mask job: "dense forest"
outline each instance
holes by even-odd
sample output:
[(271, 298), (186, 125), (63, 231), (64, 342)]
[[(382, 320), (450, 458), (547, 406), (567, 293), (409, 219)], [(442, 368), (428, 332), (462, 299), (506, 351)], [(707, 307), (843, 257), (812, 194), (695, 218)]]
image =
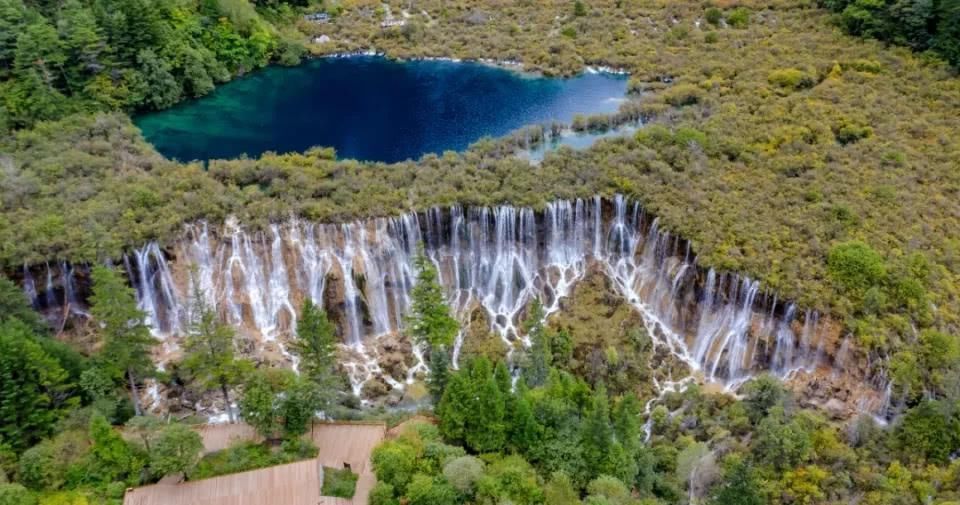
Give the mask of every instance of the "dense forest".
[[(429, 346), (434, 424), (422, 425), (377, 449), (374, 505), (521, 504), (783, 503), (950, 504), (960, 500), (960, 240), (960, 82), (955, 69), (960, 53), (960, 8), (956, 1), (689, 0), (475, 1), (418, 0), (388, 3), (358, 0), (306, 5), (238, 0), (0, 0), (0, 266), (13, 279), (24, 266), (59, 260), (102, 265), (149, 240), (174, 242), (187, 222), (235, 217), (252, 229), (295, 216), (332, 223), (447, 204), (543, 206), (548, 200), (620, 193), (639, 200), (670, 231), (689, 239), (703, 266), (748, 274), (779, 295), (820, 310), (840, 323), (876, 369), (892, 379), (891, 425), (866, 416), (850, 420), (799, 407), (792, 393), (767, 376), (748, 383), (737, 398), (693, 385), (647, 404), (662, 361), (637, 323), (586, 323), (611, 311), (591, 304), (575, 316), (526, 323), (531, 342), (515, 388), (499, 357), (478, 352), (458, 371), (448, 369), (453, 322), (425, 262), (419, 262), (421, 281), (409, 336)], [(347, 417), (361, 416), (332, 359), (334, 331), (322, 311), (304, 307), (295, 351), (308, 365), (298, 374), (264, 368), (235, 353), (235, 335), (198, 299), (192, 305), (188, 344), (176, 365), (159, 371), (147, 357), (154, 345), (124, 274), (99, 266), (93, 272), (92, 324), (76, 334), (62, 334), (40, 320), (15, 284), (0, 276), (0, 505), (118, 503), (125, 489), (179, 472), (196, 479), (310, 457), (316, 450), (298, 437), (321, 407)], [(318, 54), (373, 49), (398, 58), (440, 56), (522, 62), (527, 70), (569, 76), (592, 64), (629, 70), (631, 94), (617, 118), (579, 118), (592, 127), (640, 117), (647, 123), (635, 136), (606, 140), (582, 152), (562, 148), (534, 167), (514, 154), (528, 134), (479, 141), (464, 153), (440, 153), (391, 165), (340, 160), (330, 148), (193, 164), (166, 160), (144, 141), (127, 115), (210, 93), (216, 85), (269, 63), (295, 63), (308, 51)], [(139, 393), (151, 381), (238, 405), (236, 414), (276, 444), (245, 444), (203, 458), (190, 419), (170, 423), (143, 413)], [(331, 16), (326, 22), (307, 21), (302, 14), (323, 11)], [(381, 25), (402, 16), (403, 25)]]
[(120, 110), (129, 111), (166, 108), (183, 99), (202, 96), (212, 91), (217, 84), (275, 61), (287, 64), (296, 64), (304, 52), (300, 35), (287, 29), (284, 20), (296, 15), (287, 3), (273, 3), (258, 10), (245, 0), (164, 1), (142, 0), (74, 0), (63, 2), (3, 0), (0, 7), (0, 131), (31, 126), (38, 121), (57, 119), (73, 113)]
[(960, 3), (956, 0), (908, 0), (886, 1), (860, 0), (823, 0), (822, 5), (839, 14), (838, 22), (850, 34), (871, 37), (890, 43), (908, 46), (917, 51), (933, 51), (954, 65), (960, 65)]

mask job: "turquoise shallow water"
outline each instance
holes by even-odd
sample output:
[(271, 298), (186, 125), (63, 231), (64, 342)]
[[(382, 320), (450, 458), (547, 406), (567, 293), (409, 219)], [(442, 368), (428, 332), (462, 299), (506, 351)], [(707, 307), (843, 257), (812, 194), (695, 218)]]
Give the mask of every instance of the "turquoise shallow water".
[(525, 125), (555, 121), (570, 122), (574, 115), (615, 112), (626, 92), (626, 77), (603, 74), (586, 74), (566, 80), (534, 77), (481, 64), (438, 61), (397, 62), (378, 57), (316, 58), (296, 67), (271, 67), (219, 87), (214, 93), (167, 110), (136, 116), (135, 121), (146, 137), (163, 155), (184, 161), (259, 155), (265, 151), (286, 152), (305, 150), (313, 146), (333, 146), (339, 157), (391, 162), (447, 150), (462, 150), (483, 136), (500, 136)]

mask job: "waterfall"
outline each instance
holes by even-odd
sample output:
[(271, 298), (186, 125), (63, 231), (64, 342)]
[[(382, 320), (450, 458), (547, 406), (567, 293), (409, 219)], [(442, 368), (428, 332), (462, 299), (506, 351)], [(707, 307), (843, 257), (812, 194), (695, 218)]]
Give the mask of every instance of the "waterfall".
[(24, 265), (23, 270), (23, 286), (26, 298), (27, 298), (34, 309), (40, 309), (40, 304), (34, 279), (27, 265)]
[[(219, 227), (200, 222), (187, 226), (183, 238), (165, 252), (155, 241), (147, 244), (123, 258), (148, 325), (162, 338), (174, 337), (185, 329), (191, 286), (196, 284), (224, 320), (263, 342), (276, 342), (280, 349), (294, 330), (301, 301), (309, 299), (325, 309), (337, 326), (342, 343), (358, 358), (346, 364), (356, 389), (380, 371), (376, 361), (378, 339), (402, 330), (416, 276), (414, 259), (421, 240), (429, 260), (435, 264), (452, 310), (463, 319), (478, 308), (485, 313), (491, 330), (511, 349), (527, 344), (518, 328), (530, 300), (540, 298), (548, 315), (559, 310), (561, 302), (589, 270), (605, 273), (614, 287), (641, 315), (645, 328), (657, 345), (664, 346), (704, 379), (733, 389), (761, 369), (782, 376), (831, 364), (816, 311), (799, 314), (795, 306), (760, 292), (759, 282), (743, 276), (700, 269), (688, 243), (661, 229), (659, 220), (646, 215), (640, 205), (619, 195), (609, 200), (601, 198), (550, 201), (541, 211), (514, 206), (432, 208), (422, 212), (341, 224), (322, 224), (293, 219), (256, 231), (247, 230), (232, 218)], [(60, 279), (47, 268), (47, 286), (43, 293), (30, 292), (31, 300), (47, 299), (46, 306), (56, 305), (54, 291), (61, 285), (65, 302), (74, 302), (73, 266), (65, 263), (58, 268)], [(413, 373), (424, 370), (422, 350), (415, 348), (416, 362), (405, 378), (383, 378), (394, 388), (413, 381)], [(464, 336), (461, 331), (452, 350), (455, 367), (460, 354)]]

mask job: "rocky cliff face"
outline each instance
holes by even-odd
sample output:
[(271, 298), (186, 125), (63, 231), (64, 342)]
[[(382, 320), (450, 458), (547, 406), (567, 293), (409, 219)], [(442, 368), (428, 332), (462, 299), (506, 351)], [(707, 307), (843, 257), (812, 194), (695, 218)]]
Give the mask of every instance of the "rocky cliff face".
[[(356, 393), (403, 389), (426, 371), (419, 348), (398, 342), (416, 276), (413, 261), (419, 243), (438, 268), (451, 305), (469, 329), (458, 337), (454, 352), (455, 362), (466, 349), (476, 348), (476, 326), (483, 325), (503, 342), (502, 348), (510, 354), (526, 344), (518, 326), (529, 301), (540, 297), (548, 314), (561, 310), (561, 302), (588, 271), (606, 274), (613, 289), (640, 315), (639, 320), (659, 348), (677, 358), (696, 379), (732, 390), (757, 373), (767, 371), (809, 390), (813, 383), (822, 404), (832, 395), (855, 409), (872, 410), (882, 408), (884, 383), (874, 384), (837, 324), (761, 290), (758, 282), (745, 277), (700, 268), (686, 241), (660, 230), (656, 219), (645, 214), (639, 204), (617, 197), (609, 201), (597, 197), (589, 200), (555, 201), (541, 212), (517, 207), (431, 209), (427, 212), (335, 225), (293, 220), (251, 233), (234, 221), (218, 227), (201, 222), (187, 227), (182, 239), (165, 249), (152, 242), (124, 258), (124, 264), (154, 333), (164, 341), (158, 360), (170, 360), (185, 329), (192, 287), (196, 285), (221, 316), (252, 342), (250, 352), (268, 361), (291, 361), (284, 347), (295, 328), (298, 307), (307, 298), (324, 307), (337, 324), (343, 346), (343, 363)], [(54, 311), (68, 303), (74, 311), (83, 312), (82, 265), (24, 269), (24, 286), (38, 308)]]

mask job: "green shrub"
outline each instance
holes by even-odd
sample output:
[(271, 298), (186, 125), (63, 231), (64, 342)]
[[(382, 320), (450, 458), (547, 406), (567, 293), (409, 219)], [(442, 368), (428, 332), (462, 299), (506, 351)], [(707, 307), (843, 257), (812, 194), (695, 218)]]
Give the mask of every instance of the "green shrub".
[(948, 462), (952, 453), (960, 447), (960, 422), (947, 406), (939, 402), (933, 401), (926, 401), (909, 410), (896, 429), (896, 437), (901, 451), (910, 458), (918, 462), (928, 461), (937, 464), (944, 464)]
[(324, 467), (324, 477), (321, 494), (324, 496), (331, 496), (343, 498), (352, 498), (355, 493), (358, 476), (352, 472), (347, 468), (337, 469), (328, 467)]
[(708, 44), (713, 44), (719, 41), (719, 37), (716, 31), (710, 31), (705, 34), (704, 38), (704, 42)]
[(705, 18), (708, 23), (715, 26), (719, 25), (721, 20), (723, 16), (721, 11), (714, 7), (710, 7), (705, 12)]
[(859, 241), (853, 241), (835, 245), (830, 251), (827, 258), (828, 274), (832, 281), (845, 291), (862, 296), (867, 290), (882, 283), (886, 277), (886, 267), (883, 257), (868, 245)]
[(369, 505), (399, 505), (399, 500), (396, 498), (394, 488), (393, 486), (384, 482), (377, 482), (370, 492), (369, 497)]
[(37, 505), (37, 499), (35, 495), (19, 484), (0, 484), (0, 505)]
[(843, 145), (847, 145), (872, 136), (873, 130), (870, 126), (853, 124), (853, 123), (844, 122), (835, 129), (835, 137), (838, 142)]
[(741, 7), (733, 10), (727, 17), (727, 21), (730, 26), (736, 28), (745, 28), (749, 25), (750, 19), (750, 11), (745, 8)]
[(462, 456), (447, 463), (443, 469), (443, 475), (447, 481), (459, 491), (467, 494), (472, 493), (475, 484), (483, 474), (484, 470), (484, 463), (480, 460), (472, 456)]
[(416, 467), (417, 452), (414, 448), (404, 443), (396, 441), (388, 441), (374, 449), (371, 459), (375, 472), (379, 481), (392, 485), (396, 489), (405, 489), (412, 478)]
[(816, 84), (816, 78), (801, 70), (793, 68), (774, 70), (768, 74), (768, 83), (778, 86), (782, 88), (796, 90), (811, 88)]
[(861, 72), (872, 74), (878, 74), (882, 72), (883, 68), (882, 63), (872, 60), (862, 59), (858, 59), (847, 63), (843, 66)]
[(676, 107), (680, 107), (697, 104), (703, 100), (706, 95), (705, 91), (693, 84), (677, 84), (665, 90), (661, 94), (661, 99), (665, 102)]

